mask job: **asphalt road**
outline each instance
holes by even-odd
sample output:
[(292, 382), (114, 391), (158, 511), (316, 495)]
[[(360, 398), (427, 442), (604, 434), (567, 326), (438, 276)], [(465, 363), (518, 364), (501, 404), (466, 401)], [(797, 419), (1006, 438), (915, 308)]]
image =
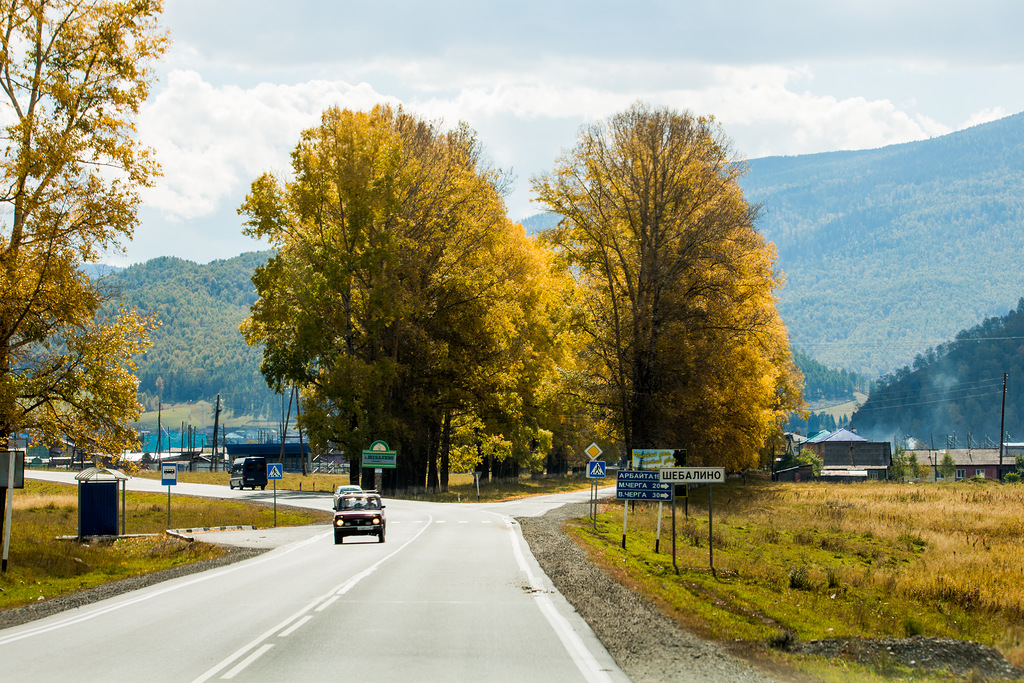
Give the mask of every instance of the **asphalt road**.
[[(203, 681), (223, 679), (262, 681), (358, 680), (363, 681), (627, 681), (589, 627), (554, 589), (531, 555), (513, 516), (540, 514), (566, 501), (586, 499), (587, 491), (499, 504), (436, 504), (387, 499), (388, 541), (381, 545), (372, 537), (355, 537), (335, 546), (329, 526), (233, 532), (210, 532), (203, 540), (275, 547), (257, 558), (174, 580), (0, 632), (0, 676), (6, 681)], [(178, 484), (174, 494), (266, 499), (272, 491), (230, 491), (225, 487)], [(278, 503), (330, 510), (329, 495), (278, 492)], [(157, 481), (132, 479), (129, 489), (167, 491)]]

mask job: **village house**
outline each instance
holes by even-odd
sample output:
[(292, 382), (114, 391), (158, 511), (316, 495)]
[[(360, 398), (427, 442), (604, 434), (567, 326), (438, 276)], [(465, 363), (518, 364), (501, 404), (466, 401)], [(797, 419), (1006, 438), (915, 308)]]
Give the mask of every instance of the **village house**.
[(889, 442), (872, 442), (847, 429), (843, 428), (827, 434), (816, 435), (803, 444), (803, 448), (812, 450), (823, 462), (820, 478), (825, 481), (841, 482), (888, 479), (889, 468), (891, 464), (891, 447)]
[(919, 480), (930, 482), (943, 480), (938, 471), (946, 453), (951, 456), (955, 464), (954, 480), (962, 480), (977, 476), (989, 479), (1001, 480), (1003, 475), (1016, 469), (1015, 454), (1008, 453), (1009, 449), (1005, 444), (1001, 465), (998, 448), (951, 449), (940, 450), (922, 449), (904, 451), (908, 457), (913, 456), (925, 471)]

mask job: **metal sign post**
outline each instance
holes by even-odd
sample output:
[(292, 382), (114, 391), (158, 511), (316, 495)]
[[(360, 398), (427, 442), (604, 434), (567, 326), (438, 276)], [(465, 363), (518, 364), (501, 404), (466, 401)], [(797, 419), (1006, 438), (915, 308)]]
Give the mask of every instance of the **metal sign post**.
[(662, 522), (663, 502), (659, 501), (658, 505), (657, 522), (656, 536), (655, 545), (655, 553), (659, 552), (661, 530)]
[(626, 549), (626, 538), (629, 501), (642, 500), (663, 501), (672, 500), (673, 490), (671, 485), (659, 482), (659, 472), (649, 471), (621, 470), (617, 472), (616, 491), (616, 498), (624, 501), (622, 548)]
[(606, 476), (607, 468), (605, 461), (593, 460), (601, 451), (595, 444), (591, 444), (586, 451), (593, 459), (587, 465), (586, 477), (591, 480), (590, 493), (590, 513), (596, 530), (597, 503), (598, 479), (602, 479)]
[(672, 555), (674, 571), (678, 576), (678, 567), (676, 553), (676, 506), (675, 499), (673, 499), (672, 504)]
[(3, 550), (2, 561), (0, 561), (0, 572), (6, 573), (8, 562), (11, 531), (13, 500), (13, 490), (15, 486), (15, 451), (8, 451), (7, 476), (6, 487), (3, 492), (7, 498), (5, 506), (4, 525)]
[[(713, 509), (712, 484), (725, 482), (725, 469), (720, 467), (668, 467), (659, 469), (659, 481), (668, 483), (674, 488), (676, 484), (703, 483), (708, 484), (709, 504), (708, 508), (709, 524), (709, 564), (712, 574), (715, 575), (713, 560)], [(675, 527), (673, 522), (673, 535), (675, 532)]]
[(276, 481), (283, 479), (283, 463), (267, 463), (267, 479), (273, 481), (274, 513), (274, 526), (277, 527), (276, 485)]
[(709, 538), (709, 565), (712, 575), (715, 576), (715, 573), (713, 561), (713, 516), (712, 492), (713, 488), (709, 483), (708, 488), (709, 503), (708, 510)]
[(602, 461), (595, 460), (604, 452), (596, 443), (592, 442), (584, 451), (590, 459), (587, 469), (587, 477), (591, 479), (590, 506), (591, 515), (595, 530), (597, 527), (596, 523), (597, 509), (597, 493), (598, 485), (597, 478), (604, 478), (606, 471), (606, 464)]
[(167, 528), (171, 529), (171, 486), (177, 485), (177, 465), (173, 463), (169, 464), (163, 464), (161, 467), (161, 484), (168, 486), (167, 523)]

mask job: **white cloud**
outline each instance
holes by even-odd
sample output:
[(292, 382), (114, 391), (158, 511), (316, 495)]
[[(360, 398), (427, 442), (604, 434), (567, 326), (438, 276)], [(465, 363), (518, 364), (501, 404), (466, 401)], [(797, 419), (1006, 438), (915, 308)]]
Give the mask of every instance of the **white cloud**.
[[(899, 104), (885, 97), (839, 96), (815, 80), (816, 69), (809, 65), (718, 66), (676, 61), (600, 61), (569, 58), (521, 71), (502, 70), (483, 75), (457, 69), (445, 72), (441, 61), (406, 63), (393, 90), (342, 80), (312, 80), (293, 84), (215, 85), (195, 70), (172, 70), (140, 114), (139, 137), (156, 150), (165, 176), (143, 194), (148, 216), (138, 237), (150, 245), (173, 244), (173, 254), (195, 259), (229, 257), (237, 234), (237, 253), (252, 246), (234, 222), (223, 218), (234, 212), (252, 179), (263, 172), (288, 173), (290, 154), (302, 129), (315, 125), (324, 109), (332, 105), (364, 110), (381, 101), (402, 102), (414, 113), (452, 125), (463, 119), (477, 130), (495, 165), (516, 171), (520, 182), (508, 199), (510, 214), (517, 219), (539, 210), (530, 204), (529, 177), (550, 169), (560, 149), (572, 147), (578, 125), (620, 112), (637, 100), (715, 115), (744, 157), (878, 147), (947, 133), (952, 129), (915, 109), (913, 102)], [(186, 251), (203, 248), (165, 234), (177, 223), (180, 235), (203, 224), (218, 226), (217, 251), (200, 255)], [(992, 107), (971, 115), (968, 126), (1005, 115), (1002, 108)], [(387, 80), (361, 73), (375, 83)]]
[(142, 110), (138, 124), (140, 139), (155, 149), (165, 175), (156, 186), (146, 191), (143, 201), (170, 219), (187, 220), (212, 213), (224, 197), (235, 194), (263, 171), (287, 171), (288, 155), (303, 129), (316, 124), (322, 111), (332, 105), (363, 109), (386, 99), (366, 84), (353, 85), (339, 81), (315, 81), (294, 85), (261, 84), (245, 90), (236, 86), (213, 87), (194, 71), (175, 71), (170, 74), (167, 84)]
[(1011, 114), (1001, 107), (993, 107), (984, 109), (975, 113), (963, 124), (962, 128), (966, 128), (1003, 118)]

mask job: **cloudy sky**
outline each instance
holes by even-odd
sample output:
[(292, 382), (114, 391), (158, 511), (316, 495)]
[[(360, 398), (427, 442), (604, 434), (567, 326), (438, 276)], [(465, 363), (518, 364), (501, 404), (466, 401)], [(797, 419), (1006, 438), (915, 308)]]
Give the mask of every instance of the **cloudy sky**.
[(580, 124), (612, 115), (638, 100), (716, 116), (746, 158), (866, 148), (936, 136), (1024, 110), (1024, 43), (1018, 33), (1024, 22), (1024, 3), (1014, 0), (760, 0), (508, 1), (464, 0), (404, 1), (296, 0), (286, 3), (257, 0), (166, 0), (165, 23), (175, 41), (159, 67), (159, 80), (137, 122), (141, 139), (156, 150), (165, 176), (145, 194), (140, 226), (125, 255), (109, 255), (107, 262), (123, 265), (169, 254), (203, 263), (265, 246), (242, 236), (237, 210), (252, 179), (265, 170), (288, 173), (288, 156), (301, 130), (316, 124), (321, 111), (332, 104), (361, 110), (382, 101), (402, 104), (419, 115), (451, 125), (465, 120), (477, 131), (495, 166), (511, 170), (518, 181), (507, 200), (510, 217), (517, 220), (540, 211), (530, 200), (529, 177), (548, 170), (561, 149), (571, 147)]

